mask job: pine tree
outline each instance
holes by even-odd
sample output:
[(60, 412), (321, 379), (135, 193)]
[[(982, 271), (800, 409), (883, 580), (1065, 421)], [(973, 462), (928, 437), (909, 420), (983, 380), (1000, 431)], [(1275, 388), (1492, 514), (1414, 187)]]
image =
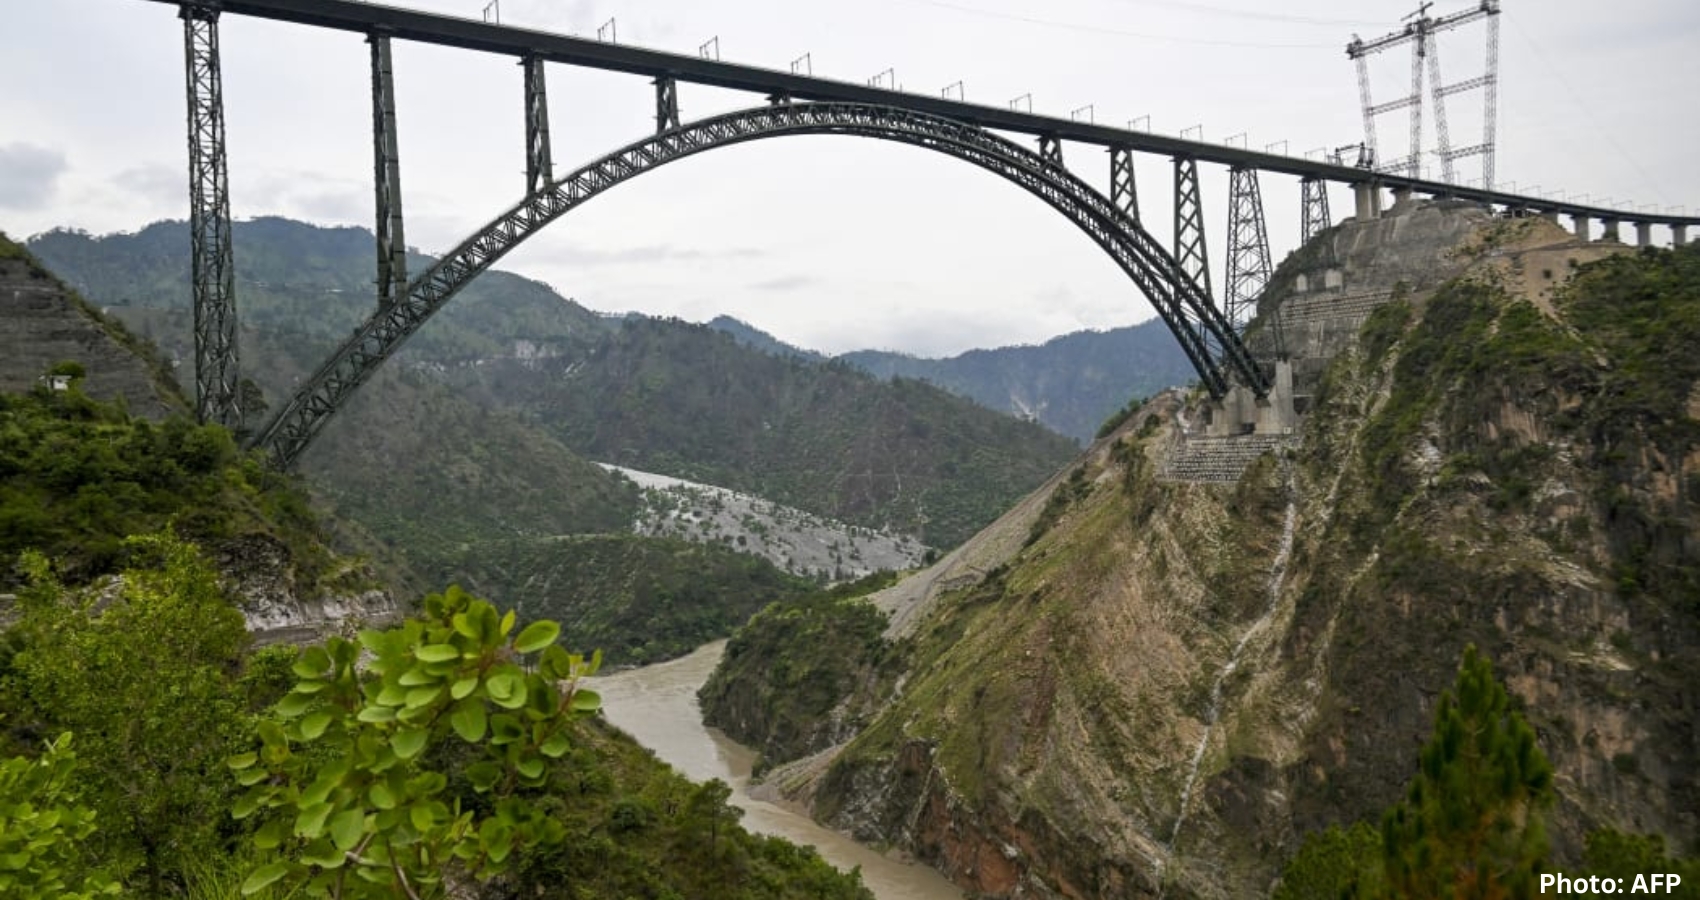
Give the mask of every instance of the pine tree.
[(1443, 693), (1437, 708), (1434, 732), (1420, 755), (1420, 769), (1409, 788), (1406, 800), (1389, 810), (1383, 820), (1382, 835), (1387, 891), (1391, 897), (1457, 900), (1494, 900), (1535, 897), (1548, 846), (1543, 817), (1553, 798), (1552, 769), (1535, 742), (1534, 732), (1510, 705), (1508, 695), (1492, 674), (1490, 662), (1471, 645), (1466, 650), (1453, 691)]

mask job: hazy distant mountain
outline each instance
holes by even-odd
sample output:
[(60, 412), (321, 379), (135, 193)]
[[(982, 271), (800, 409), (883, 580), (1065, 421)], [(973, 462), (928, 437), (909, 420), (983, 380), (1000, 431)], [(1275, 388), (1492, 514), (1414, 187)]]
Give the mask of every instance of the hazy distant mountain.
[[(883, 378), (898, 376), (921, 379), (995, 410), (1036, 422), (1082, 442), (1090, 441), (1102, 423), (1131, 400), (1150, 395), (1163, 388), (1189, 383), (1196, 375), (1169, 330), (1159, 319), (1106, 331), (1083, 331), (1061, 336), (1041, 344), (972, 350), (951, 358), (931, 359), (887, 351), (863, 350), (844, 354), (836, 358)], [(772, 354), (807, 359), (824, 359), (823, 355), (790, 345), (740, 320), (722, 315), (708, 324), (746, 345)]]

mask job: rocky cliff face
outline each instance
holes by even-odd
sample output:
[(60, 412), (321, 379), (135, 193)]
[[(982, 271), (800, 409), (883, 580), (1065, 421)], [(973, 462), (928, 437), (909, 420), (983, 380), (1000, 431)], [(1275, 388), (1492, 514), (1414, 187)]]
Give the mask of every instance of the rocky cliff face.
[[(1691, 853), (1700, 834), (1695, 681), (1700, 674), (1700, 476), (1700, 366), (1683, 347), (1700, 338), (1700, 249), (1629, 254), (1622, 247), (1580, 244), (1543, 220), (1505, 221), (1445, 207), (1394, 211), (1434, 218), (1423, 226), (1366, 222), (1330, 234), (1342, 285), (1387, 282), (1385, 297), (1340, 311), (1359, 321), (1313, 374), (1309, 413), (1293, 447), (1262, 456), (1236, 483), (1196, 483), (1163, 477), (1187, 424), (1205, 418), (1196, 398), (1161, 396), (1015, 510), (929, 571), (875, 598), (893, 614), (882, 695), (848, 718), (867, 723), (853, 739), (809, 763), (813, 778), (777, 774), (822, 820), (907, 849), (985, 897), (1263, 896), (1308, 830), (1376, 815), (1399, 796), (1466, 644), (1482, 647), (1523, 707), (1556, 771), (1555, 852), (1573, 860), (1584, 832), (1599, 826), (1663, 834), (1674, 848)], [(1401, 244), (1401, 227), (1439, 238)]]
[(85, 366), (84, 391), (91, 396), (108, 402), (122, 398), (133, 414), (157, 420), (186, 407), (171, 384), (170, 374), (138, 354), (138, 342), (113, 321), (102, 317), (18, 247), (0, 234), (0, 320), (6, 324), (0, 331), (0, 391), (16, 392), (32, 389), (48, 369), (59, 362), (76, 361)]

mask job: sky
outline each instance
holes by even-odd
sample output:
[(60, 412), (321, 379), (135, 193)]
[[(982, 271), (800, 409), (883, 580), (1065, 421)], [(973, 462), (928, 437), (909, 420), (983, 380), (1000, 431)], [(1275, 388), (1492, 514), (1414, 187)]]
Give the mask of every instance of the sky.
[[(1152, 318), (1151, 306), (1093, 241), (1040, 201), (994, 175), (923, 149), (851, 137), (807, 136), (727, 147), (668, 165), (605, 193), (528, 240), (497, 266), (539, 279), (591, 309), (704, 319), (732, 314), (799, 346), (832, 353), (871, 347), (941, 357), (975, 347), (1036, 343), (1074, 330), (1115, 328)], [(1201, 139), (1302, 154), (1363, 139), (1356, 70), (1343, 49), (1355, 33), (1370, 39), (1398, 29), (1414, 0), (1197, 0), (498, 0), (503, 23), (589, 36), (611, 18), (618, 42), (691, 54), (717, 36), (721, 59), (785, 70), (806, 53), (814, 74), (862, 83), (889, 68), (904, 91), (934, 95), (959, 80), (967, 100), (1001, 107), (1026, 94), (1034, 111), (1171, 134), (1201, 126)], [(59, 226), (109, 234), (188, 214), (182, 27), (172, 6), (141, 0), (9, 0), (0, 63), (0, 229), (19, 239)], [(1497, 178), (1503, 188), (1637, 208), (1700, 213), (1700, 121), (1692, 94), (1700, 78), (1700, 5), (1688, 0), (1502, 0)], [(232, 214), (368, 227), (372, 224), (369, 57), (362, 37), (228, 14), (220, 20)], [(521, 69), (509, 58), (397, 41), (394, 49), (406, 241), (428, 254), (447, 251), (522, 196), (524, 164)], [(653, 131), (653, 87), (640, 78), (550, 64), (547, 79), (557, 176)], [(1135, 159), (1144, 221), (1165, 244), (1172, 238), (1172, 165), (1166, 157)], [(1296, 247), (1299, 217), (1297, 179), (1265, 174), (1261, 186), (1276, 261)], [(1201, 171), (1213, 278), (1220, 292), (1227, 253), (1227, 171), (1206, 164)], [(1447, 83), (1482, 74), (1486, 31), (1480, 24), (1442, 34), (1438, 51)], [(681, 84), (680, 105), (686, 120), (763, 103), (763, 97)], [(1377, 103), (1409, 93), (1409, 44), (1373, 58), (1371, 88)], [(1454, 147), (1481, 140), (1481, 91), (1450, 96), (1447, 109)], [(1107, 191), (1109, 159), (1100, 147), (1064, 145), (1070, 169)], [(1383, 159), (1405, 155), (1409, 120), (1391, 113), (1376, 120)], [(480, 19), (489, 0), (395, 0), (393, 4)], [(1337, 185), (1330, 196), (1336, 220), (1351, 213), (1348, 189)], [(1474, 2), (1440, 0), (1430, 14), (1447, 15)], [(1476, 160), (1460, 160), (1461, 181), (1480, 177)]]

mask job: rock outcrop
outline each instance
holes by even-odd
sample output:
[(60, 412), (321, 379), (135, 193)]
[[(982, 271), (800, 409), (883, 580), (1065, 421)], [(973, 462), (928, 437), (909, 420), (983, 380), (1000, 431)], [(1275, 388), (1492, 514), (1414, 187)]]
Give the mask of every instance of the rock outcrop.
[(1316, 363), (1299, 377), (1311, 405), (1291, 445), (1234, 464), (1242, 474), (1177, 478), (1176, 445), (1205, 412), (1177, 393), (1158, 398), (1009, 514), (929, 570), (872, 598), (893, 614), (889, 648), (868, 657), (868, 682), (890, 687), (845, 718), (866, 723), (855, 737), (812, 765), (813, 779), (775, 775), (820, 818), (855, 835), (907, 849), (984, 898), (1241, 897), (1264, 895), (1308, 831), (1376, 816), (1400, 795), (1466, 644), (1480, 646), (1521, 704), (1558, 776), (1551, 830), (1559, 860), (1577, 860), (1583, 834), (1600, 826), (1662, 835), (1675, 852), (1693, 852), (1700, 835), (1700, 743), (1694, 731), (1700, 502), (1700, 371), (1667, 343), (1700, 317), (1700, 249), (1621, 257), (1624, 248), (1575, 242), (1544, 220), (1498, 220), (1461, 206), (1402, 208), (1383, 221), (1344, 226), (1321, 238), (1338, 292), (1327, 303), (1292, 287), (1305, 261), (1283, 268), (1294, 333)]

